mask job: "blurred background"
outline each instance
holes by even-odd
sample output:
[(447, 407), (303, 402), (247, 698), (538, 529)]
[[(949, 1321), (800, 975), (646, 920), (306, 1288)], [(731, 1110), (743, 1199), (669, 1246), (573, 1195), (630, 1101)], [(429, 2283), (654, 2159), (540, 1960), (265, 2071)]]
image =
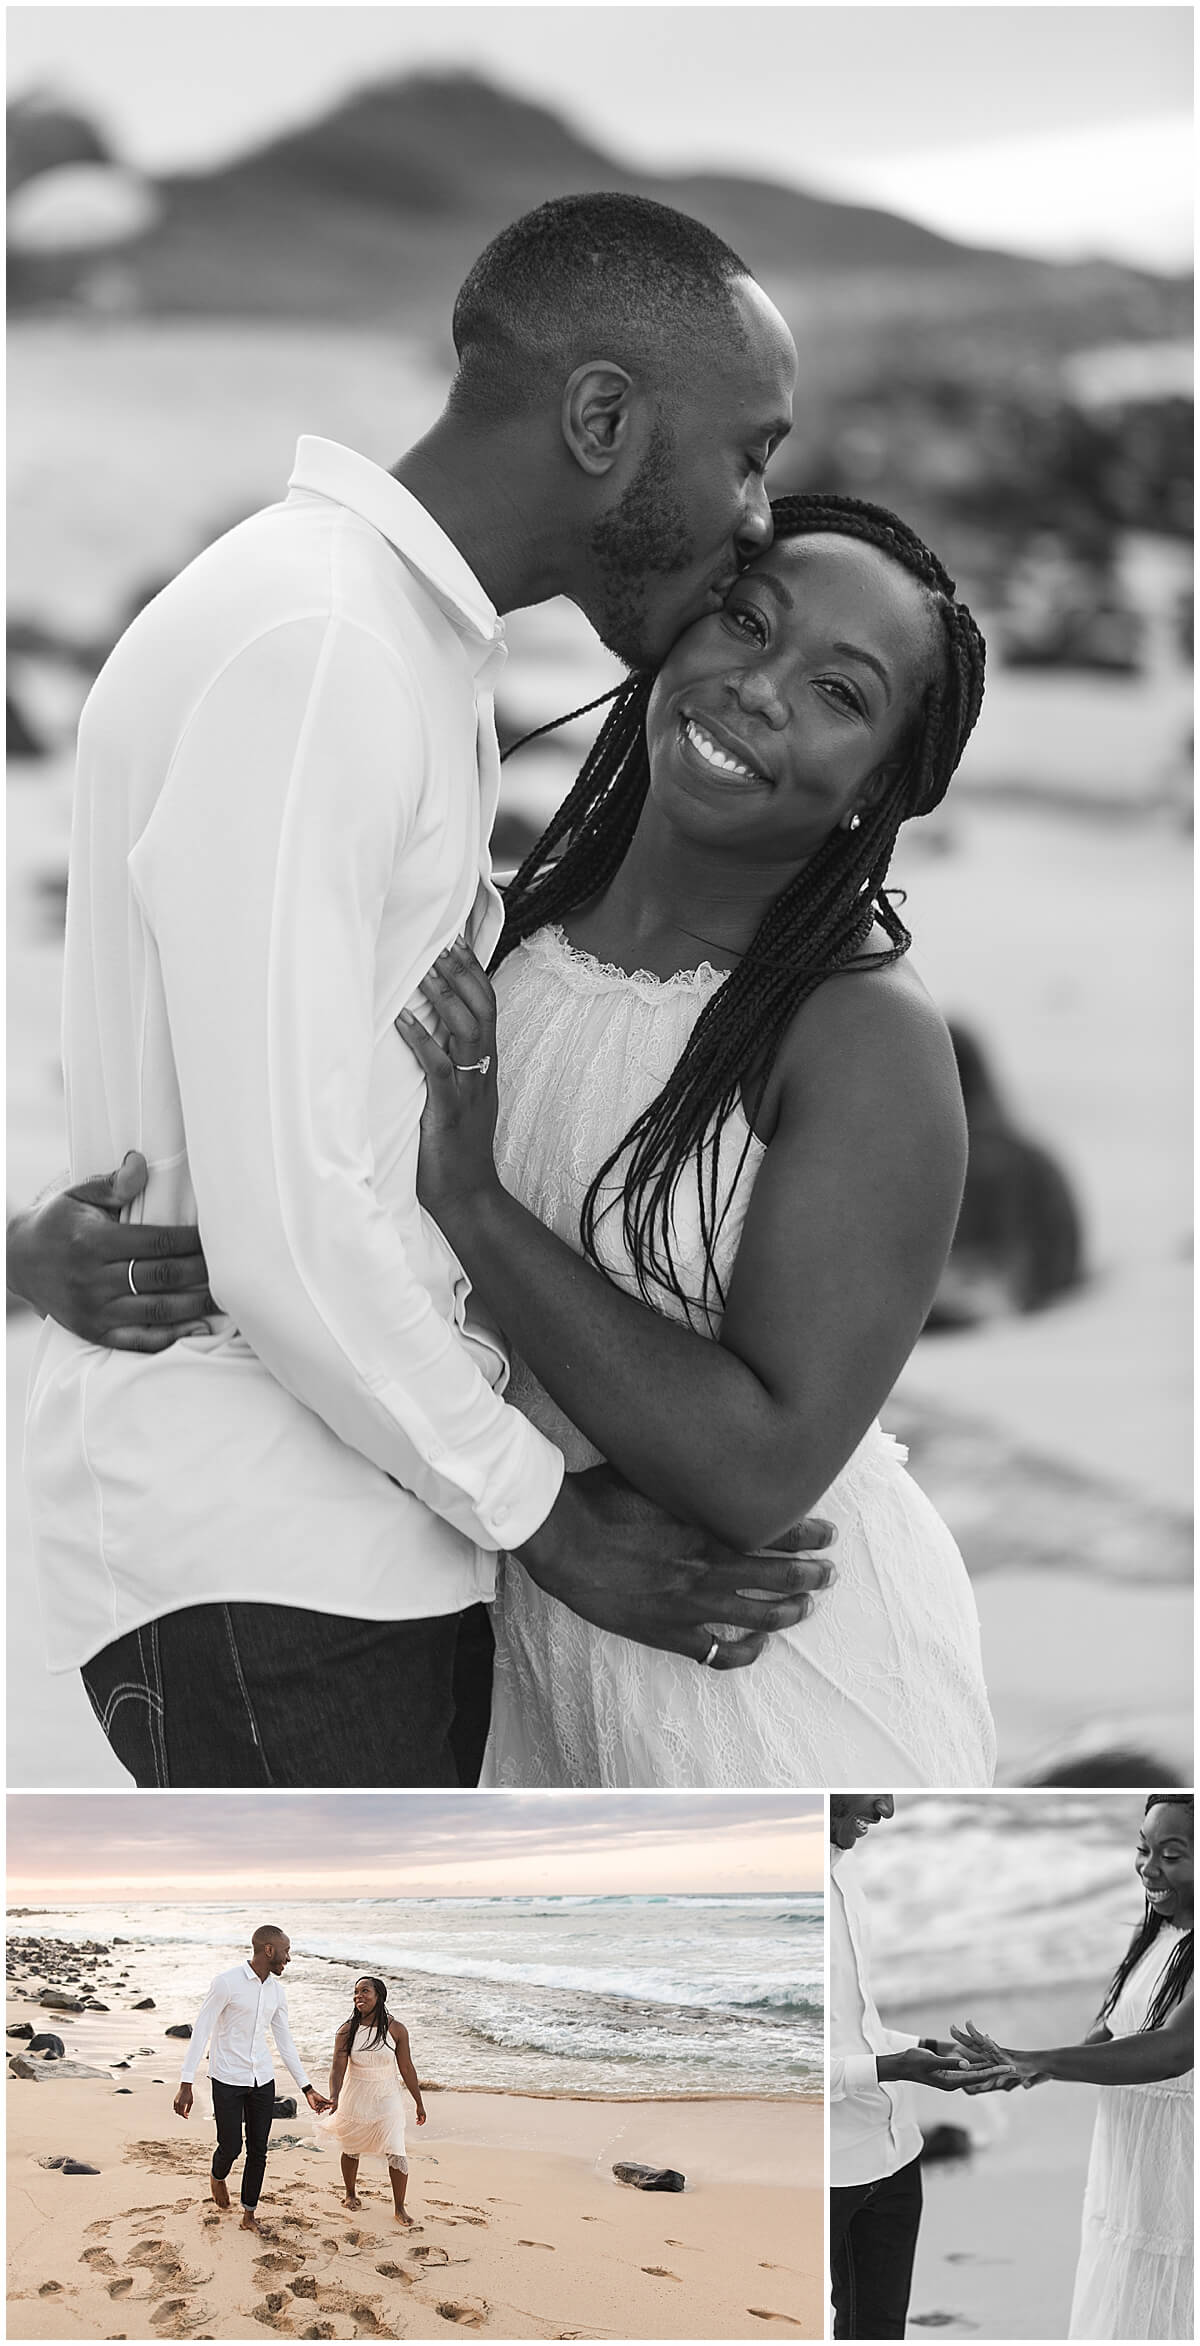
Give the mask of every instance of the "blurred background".
[[(954, 1025), (971, 1125), (971, 1176), (954, 1255), (932, 1319), (886, 1415), (963, 1548), (978, 1594), (1005, 1782), (1115, 1783), (1191, 1774), (1189, 985), (1191, 676), (1190, 11), (1183, 8), (442, 7), (18, 8), (9, 11), (9, 1196), (23, 1202), (65, 1162), (57, 1032), (73, 729), (91, 678), (134, 611), (215, 534), (283, 492), (299, 431), (327, 434), (388, 465), (438, 412), (452, 368), (449, 310), (465, 269), (499, 226), (553, 194), (602, 187), (643, 191), (702, 217), (742, 254), (790, 319), (802, 358), (795, 430), (772, 464), (772, 487), (837, 489), (894, 504), (941, 552), (989, 635), (986, 711), (946, 806), (902, 841), (896, 865), (920, 969)], [(14, 1782), (122, 1781), (73, 1681), (44, 1681), (19, 1472), (19, 1421), (34, 1324), (9, 1319)], [(605, 689), (618, 672), (569, 605), (514, 615), (500, 723), (508, 739)], [(501, 865), (515, 860), (574, 777), (588, 720), (511, 760), (497, 837)]]
[[(1095, 2022), (1109, 1981), (1145, 1909), (1133, 1862), (1146, 1794), (1012, 1793), (977, 1796), (898, 1795), (894, 1819), (875, 1828), (844, 1860), (871, 1901), (871, 1986), (885, 2026), (944, 2039), (967, 2019), (1009, 2046), (1032, 2049), (1080, 2042)], [(1030, 2091), (968, 2097), (914, 2088), (923, 2136), (924, 2208), (909, 2319), (912, 2332), (1013, 2339), (1066, 2337), (1079, 2243), (1083, 2192), (1099, 2088), (1051, 2082)]]

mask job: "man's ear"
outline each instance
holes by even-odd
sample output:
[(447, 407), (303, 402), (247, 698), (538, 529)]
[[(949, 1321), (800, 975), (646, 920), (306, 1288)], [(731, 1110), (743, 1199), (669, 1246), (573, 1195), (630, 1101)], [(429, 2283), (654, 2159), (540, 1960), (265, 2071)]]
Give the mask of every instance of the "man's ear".
[(597, 478), (608, 472), (621, 453), (628, 439), (632, 385), (630, 375), (613, 361), (593, 360), (576, 367), (564, 385), (561, 408), (561, 428), (566, 446), (581, 469)]

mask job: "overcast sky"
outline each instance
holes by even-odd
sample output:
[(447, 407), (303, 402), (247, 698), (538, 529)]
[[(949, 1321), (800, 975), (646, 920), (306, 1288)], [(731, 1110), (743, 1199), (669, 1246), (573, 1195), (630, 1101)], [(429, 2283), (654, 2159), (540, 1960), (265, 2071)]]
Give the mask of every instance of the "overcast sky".
[(514, 1793), (137, 1794), (20, 1794), (8, 1798), (9, 1901), (17, 1904), (283, 1895), (317, 1897), (803, 1890), (822, 1886), (824, 1854), (823, 1805), (820, 1795), (764, 1794)]
[(416, 7), (63, 7), (42, 3), (7, 10), (10, 87), (15, 95), (43, 83), (81, 100), (105, 118), (125, 155), (148, 168), (201, 167), (323, 110), (361, 83), (421, 66), (466, 65), (566, 113), (605, 150), (657, 167), (750, 171), (900, 210), (951, 235), (1050, 254), (1105, 252), (1157, 266), (1185, 266), (1190, 252), (1191, 10), (1183, 7), (1029, 6), (671, 6)]

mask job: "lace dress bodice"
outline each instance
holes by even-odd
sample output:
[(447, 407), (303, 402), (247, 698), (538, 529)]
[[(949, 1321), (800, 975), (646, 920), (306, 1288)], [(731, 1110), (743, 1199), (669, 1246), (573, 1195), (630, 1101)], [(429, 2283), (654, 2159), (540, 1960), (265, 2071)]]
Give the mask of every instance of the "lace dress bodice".
[[(1100, 2088), (1083, 2212), (1082, 2239), (1069, 2330), (1072, 2339), (1188, 2339), (1194, 2335), (1193, 2249), (1193, 2071), (1176, 2078)], [(1140, 2031), (1164, 1971), (1183, 1933), (1167, 1924), (1159, 1932), (1124, 1984), (1106, 2023), (1112, 2037), (1129, 2036)]]
[[(962, 1562), (946, 1528), (903, 1469), (904, 1453), (875, 1423), (816, 1510), (838, 1526), (838, 1581), (799, 1628), (776, 1636), (752, 1668), (721, 1674), (597, 1630), (545, 1596), (512, 1564), (503, 1570), (496, 1608), (497, 1674), (485, 1783), (839, 1786), (848, 1783), (976, 1785), (990, 1782), (995, 1744), (980, 1670), (977, 1617)], [(558, 928), (543, 928), (516, 949), (496, 973), (500, 1103), (495, 1155), (503, 1184), (566, 1243), (579, 1250), (579, 1211), (595, 1172), (660, 1090), (725, 974), (708, 965), (668, 980), (614, 969), (572, 948)], [(727, 1122), (718, 1153), (714, 1253), (722, 1285), (727, 1287), (764, 1149), (738, 1108)], [(652, 1292), (656, 1308), (708, 1338), (720, 1334), (720, 1305), (706, 1288), (697, 1186), (689, 1176), (676, 1185), (671, 1249), (689, 1305), (665, 1287)], [(517, 1357), (506, 1396), (562, 1448), (569, 1471), (595, 1463), (599, 1454)], [(597, 1250), (610, 1277), (636, 1294), (618, 1210), (598, 1216)], [(619, 1195), (620, 1168), (606, 1182), (605, 1197)]]

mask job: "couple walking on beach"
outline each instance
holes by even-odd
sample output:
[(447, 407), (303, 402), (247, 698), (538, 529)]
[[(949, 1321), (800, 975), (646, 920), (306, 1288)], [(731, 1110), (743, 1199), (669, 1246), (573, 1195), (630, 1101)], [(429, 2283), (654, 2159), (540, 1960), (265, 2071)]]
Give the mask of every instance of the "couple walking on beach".
[[(564, 197), (507, 227), (469, 273), (453, 313), (458, 369), (443, 415), (389, 473), (327, 440), (302, 439), (286, 498), (214, 544), (133, 621), (92, 690), (82, 721), (68, 901), (64, 1030), (72, 1187), (15, 1219), (10, 1280), (47, 1315), (29, 1394), (27, 1470), (51, 1668), (79, 1668), (105, 1736), (141, 1785), (803, 1785), (989, 1783), (995, 1758), (974, 1603), (959, 1551), (876, 1419), (926, 1319), (953, 1234), (966, 1160), (963, 1109), (947, 1027), (905, 958), (910, 939), (885, 884), (900, 825), (942, 801), (982, 703), (984, 643), (939, 560), (887, 510), (835, 495), (767, 496), (763, 471), (791, 424), (798, 355), (784, 320), (738, 256), (696, 221), (640, 198)], [(559, 595), (573, 599), (629, 670), (573, 790), (500, 899), (488, 859), (500, 777), (492, 695), (504, 656), (502, 612)]]
[(1169, 1790), (1148, 1795), (1133, 1862), (1145, 1897), (1145, 1912), (1112, 1976), (1094, 2025), (1081, 2043), (1055, 2048), (1004, 2047), (972, 2024), (951, 2028), (948, 2039), (918, 2039), (883, 2026), (870, 1985), (869, 1907), (848, 1858), (856, 1843), (895, 1812), (891, 1794), (833, 1795), (830, 1801), (830, 2253), (836, 2338), (903, 2338), (922, 2207), (922, 2137), (909, 2090), (913, 2083), (966, 2094), (1036, 2088), (1051, 2078), (1101, 2087), (1083, 2206), (1081, 2243), (1068, 2334), (1072, 2339), (1190, 2339), (1194, 2334), (1193, 2231), (1194, 1797)]
[(356, 2187), (360, 2158), (377, 2155), (387, 2162), (397, 2223), (409, 2224), (405, 2203), (409, 2168), (405, 2144), (405, 2088), (414, 2100), (418, 2127), (427, 2122), (406, 2028), (388, 2012), (386, 1983), (366, 1975), (355, 1984), (352, 2013), (336, 2034), (326, 2096), (308, 2078), (291, 2034), (283, 1978), (291, 1954), (289, 1936), (276, 1924), (255, 1929), (248, 1959), (216, 1975), (196, 2018), (173, 2107), (180, 2118), (191, 2117), (196, 2071), (206, 2051), (217, 2141), (211, 2168), (211, 2197), (222, 2210), (230, 2205), (226, 2178), (245, 2147), (240, 2195), (243, 2229), (258, 2230), (256, 2211), (263, 2185), (276, 2090), (268, 2033), (317, 2120), (317, 2142), (340, 2153), (346, 2207), (359, 2208)]

